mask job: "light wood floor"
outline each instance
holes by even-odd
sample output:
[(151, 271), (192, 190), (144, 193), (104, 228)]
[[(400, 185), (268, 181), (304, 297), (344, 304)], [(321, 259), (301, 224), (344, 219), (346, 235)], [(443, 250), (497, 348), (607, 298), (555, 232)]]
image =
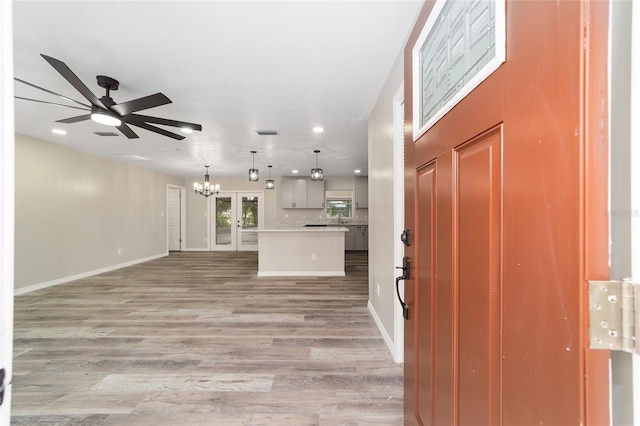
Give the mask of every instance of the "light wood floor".
[(161, 259), (19, 296), (15, 300), (15, 348), (12, 425), (402, 425), (402, 366), (396, 365), (367, 309), (367, 253), (347, 253), (345, 278), (258, 278), (256, 252), (180, 252)]

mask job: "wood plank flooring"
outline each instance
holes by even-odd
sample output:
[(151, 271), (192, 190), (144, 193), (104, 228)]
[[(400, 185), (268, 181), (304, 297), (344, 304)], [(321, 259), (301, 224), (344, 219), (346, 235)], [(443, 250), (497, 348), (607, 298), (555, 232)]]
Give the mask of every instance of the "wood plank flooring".
[(403, 421), (402, 366), (396, 365), (367, 309), (367, 256), (365, 252), (347, 252), (345, 277), (258, 278), (256, 252), (176, 252), (164, 258), (23, 295), (15, 298), (15, 347), (12, 425), (401, 425)]

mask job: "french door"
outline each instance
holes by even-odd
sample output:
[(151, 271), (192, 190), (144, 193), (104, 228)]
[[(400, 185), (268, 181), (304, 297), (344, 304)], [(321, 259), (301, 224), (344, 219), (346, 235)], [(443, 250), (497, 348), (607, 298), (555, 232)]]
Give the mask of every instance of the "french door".
[(211, 249), (215, 251), (258, 251), (258, 236), (257, 229), (264, 226), (263, 192), (222, 192), (210, 198), (211, 224)]

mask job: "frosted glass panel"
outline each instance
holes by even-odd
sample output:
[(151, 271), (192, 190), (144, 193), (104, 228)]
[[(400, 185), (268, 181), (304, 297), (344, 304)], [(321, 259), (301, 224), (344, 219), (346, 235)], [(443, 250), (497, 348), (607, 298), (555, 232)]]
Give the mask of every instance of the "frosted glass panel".
[(502, 63), (505, 57), (504, 34), (504, 0), (438, 0), (414, 48), (414, 89), (418, 91), (415, 98), (418, 126), (415, 127), (424, 131), (425, 126), (430, 126), (440, 118)]

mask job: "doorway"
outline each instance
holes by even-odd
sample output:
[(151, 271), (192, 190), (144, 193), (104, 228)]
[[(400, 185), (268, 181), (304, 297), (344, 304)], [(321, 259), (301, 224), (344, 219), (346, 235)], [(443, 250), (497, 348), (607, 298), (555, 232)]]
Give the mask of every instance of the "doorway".
[(185, 201), (183, 196), (185, 188), (171, 185), (167, 185), (167, 229), (168, 251), (180, 251), (184, 248), (185, 216)]
[(264, 219), (263, 192), (222, 192), (211, 198), (210, 210), (211, 214), (211, 249), (215, 251), (258, 251), (258, 236), (257, 229), (264, 226)]
[[(394, 177), (393, 181), (394, 237), (394, 265), (398, 266), (402, 264), (402, 259), (404, 255), (404, 245), (400, 239), (401, 234), (405, 228), (404, 223), (404, 146), (403, 142), (404, 132), (404, 84), (401, 84), (394, 96), (393, 101), (393, 163)], [(397, 363), (403, 362), (404, 356), (404, 319), (401, 304), (397, 302), (394, 305), (394, 349), (393, 353), (394, 359)], [(400, 297), (404, 300), (404, 289), (402, 285), (398, 289)]]

